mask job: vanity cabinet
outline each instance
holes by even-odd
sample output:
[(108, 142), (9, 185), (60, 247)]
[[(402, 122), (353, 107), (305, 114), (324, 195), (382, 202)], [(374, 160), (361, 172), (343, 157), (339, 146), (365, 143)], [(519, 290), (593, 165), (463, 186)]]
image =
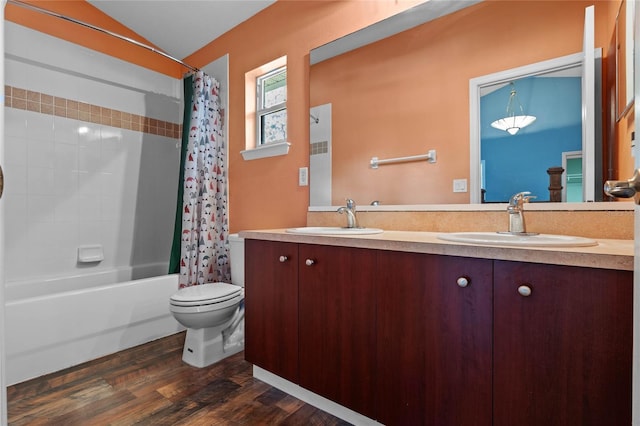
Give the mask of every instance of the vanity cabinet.
[(296, 244), (256, 240), (245, 240), (245, 356), (246, 360), (294, 383), (298, 383), (298, 248)]
[(376, 252), (371, 250), (317, 245), (245, 240), (245, 284), (246, 288), (245, 341), (245, 356), (246, 360), (290, 381), (364, 415), (374, 417), (375, 356), (372, 352), (375, 347), (375, 272)]
[(631, 381), (633, 294), (631, 271), (623, 271), (502, 261), (494, 261), (494, 426), (557, 425), (631, 425)]
[(372, 250), (318, 245), (299, 244), (298, 306), (299, 336), (299, 385), (370, 418), (375, 418), (374, 394), (376, 369), (375, 361), (376, 323), (375, 285), (376, 279), (376, 251)]
[(492, 425), (492, 260), (396, 252), (381, 252), (378, 258), (377, 301), (378, 308), (377, 327), (377, 390), (378, 421), (387, 425), (435, 425), (444, 426), (477, 425)]
[(531, 425), (619, 425), (631, 423), (631, 386), (633, 303), (633, 272), (371, 249), (245, 239), (246, 284), (245, 357), (250, 362), (315, 393), (386, 425), (526, 426)]

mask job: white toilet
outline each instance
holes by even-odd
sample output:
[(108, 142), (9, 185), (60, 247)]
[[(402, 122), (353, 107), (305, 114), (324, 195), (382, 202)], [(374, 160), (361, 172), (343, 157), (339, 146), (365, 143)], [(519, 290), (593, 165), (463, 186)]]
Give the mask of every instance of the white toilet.
[[(177, 321), (187, 328), (182, 360), (186, 363), (199, 368), (205, 367), (242, 350), (244, 346), (243, 329), (243, 320), (244, 312), (240, 305), (244, 298), (244, 240), (236, 234), (230, 234), (229, 238), (230, 244), (230, 263), (232, 278), (232, 284), (222, 283), (215, 283), (192, 286), (181, 289), (170, 297), (170, 310)], [(226, 346), (223, 337), (223, 330), (226, 338), (233, 334), (235, 342)], [(243, 334), (238, 342), (237, 334)]]

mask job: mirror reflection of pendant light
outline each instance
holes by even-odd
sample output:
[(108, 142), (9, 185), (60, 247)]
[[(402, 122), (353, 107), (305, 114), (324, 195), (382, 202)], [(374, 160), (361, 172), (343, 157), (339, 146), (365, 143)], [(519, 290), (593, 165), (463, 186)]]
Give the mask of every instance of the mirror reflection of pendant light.
[[(521, 129), (531, 124), (536, 120), (536, 116), (525, 115), (523, 108), (518, 99), (517, 96), (514, 83), (510, 82), (511, 89), (506, 111), (506, 116), (491, 123), (491, 126), (497, 129), (505, 131), (512, 135), (514, 135)], [(519, 108), (521, 115), (516, 115), (516, 106)]]

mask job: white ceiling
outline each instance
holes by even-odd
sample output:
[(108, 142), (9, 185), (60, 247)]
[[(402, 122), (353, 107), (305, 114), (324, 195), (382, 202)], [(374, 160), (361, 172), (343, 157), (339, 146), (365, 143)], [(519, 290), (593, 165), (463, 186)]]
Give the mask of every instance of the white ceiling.
[(239, 24), (272, 4), (276, 0), (86, 0), (91, 4), (132, 30), (166, 53), (178, 59), (183, 59)]

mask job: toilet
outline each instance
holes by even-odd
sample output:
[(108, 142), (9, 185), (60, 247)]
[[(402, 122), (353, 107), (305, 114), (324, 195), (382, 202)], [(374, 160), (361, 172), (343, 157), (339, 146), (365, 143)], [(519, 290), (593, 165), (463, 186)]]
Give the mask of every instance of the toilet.
[[(232, 278), (232, 284), (218, 282), (187, 287), (179, 290), (170, 297), (170, 310), (175, 319), (187, 329), (182, 360), (189, 365), (200, 368), (208, 366), (226, 357), (236, 353), (244, 349), (243, 323), (244, 313), (243, 305), (244, 295), (244, 240), (236, 234), (230, 234), (229, 238), (230, 244), (230, 263)], [(230, 339), (234, 341), (229, 344)]]

